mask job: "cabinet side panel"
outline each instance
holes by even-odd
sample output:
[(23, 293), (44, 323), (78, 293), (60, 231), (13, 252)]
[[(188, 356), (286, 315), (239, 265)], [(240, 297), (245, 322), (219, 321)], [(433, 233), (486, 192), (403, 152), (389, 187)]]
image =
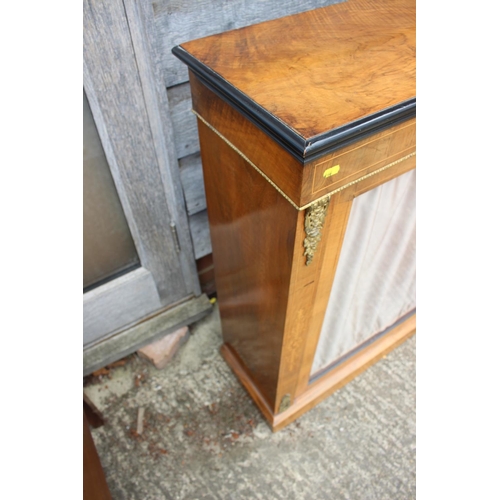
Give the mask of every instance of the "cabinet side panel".
[(274, 406), (279, 369), (291, 271), (296, 225), (298, 212), (273, 186), (215, 133), (202, 122), (198, 121), (209, 220), (212, 243), (215, 276), (224, 342), (228, 344), (237, 352), (254, 382), (270, 406)]

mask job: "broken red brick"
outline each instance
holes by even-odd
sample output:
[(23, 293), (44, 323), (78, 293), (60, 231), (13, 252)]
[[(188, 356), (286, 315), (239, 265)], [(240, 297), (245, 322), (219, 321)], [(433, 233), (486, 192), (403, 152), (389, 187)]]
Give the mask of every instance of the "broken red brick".
[(93, 376), (96, 377), (103, 375), (108, 375), (110, 371), (110, 370), (104, 367), (105, 368), (102, 368), (93, 372), (92, 373)]
[(186, 326), (140, 349), (137, 353), (140, 357), (149, 361), (158, 369), (163, 369), (175, 355), (181, 346), (188, 340), (189, 334), (188, 326)]

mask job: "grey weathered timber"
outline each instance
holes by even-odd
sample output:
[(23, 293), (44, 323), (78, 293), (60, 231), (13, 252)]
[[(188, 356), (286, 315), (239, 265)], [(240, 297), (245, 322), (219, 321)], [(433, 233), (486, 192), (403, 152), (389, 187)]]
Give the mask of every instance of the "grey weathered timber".
[(112, 155), (115, 161), (109, 163), (142, 266), (150, 271), (155, 281), (162, 304), (167, 305), (186, 297), (192, 292), (187, 288), (178, 258), (174, 237), (170, 228), (171, 216), (165, 194), (162, 175), (159, 166), (140, 77), (124, 6), (120, 0), (110, 0), (103, 2), (96, 0), (85, 0), (83, 9), (84, 27), (84, 60), (85, 66), (84, 83), (89, 102), (107, 157)]
[(150, 272), (141, 267), (88, 292), (83, 295), (83, 339), (84, 347), (90, 345), (94, 342), (112, 335), (115, 330), (122, 329), (127, 325), (136, 321), (161, 308), (161, 304), (154, 280)]
[(194, 246), (196, 259), (198, 259), (211, 253), (212, 251), (208, 218), (207, 211), (205, 210), (199, 212), (194, 215), (189, 217), (190, 228)]
[(196, 117), (192, 112), (192, 101), (189, 83), (185, 83), (180, 85), (169, 88), (167, 92), (170, 106), (177, 158), (182, 158), (188, 155), (198, 152), (200, 149)]
[(203, 178), (203, 173), (200, 152), (193, 154), (179, 160), (180, 173), (186, 204), (187, 212), (189, 216), (193, 215), (201, 211), (206, 209), (206, 201)]
[(158, 66), (158, 55), (155, 51), (156, 34), (152, 6), (150, 0), (124, 0), (124, 4), (133, 44), (150, 124), (154, 146), (165, 193), (165, 197), (171, 218), (170, 225), (175, 224), (180, 249), (179, 260), (187, 290), (199, 295), (201, 292), (197, 275), (193, 247), (189, 232), (188, 219), (184, 206), (184, 202), (176, 154), (172, 146), (174, 139), (167, 95)]
[(84, 350), (83, 355), (84, 376), (135, 351), (159, 338), (175, 331), (181, 327), (195, 322), (202, 318), (212, 310), (212, 306), (205, 294), (174, 306), (146, 319), (133, 327), (123, 331)]
[(175, 0), (159, 0), (153, 2), (154, 15), (157, 33), (156, 43), (165, 85), (168, 87), (188, 81), (187, 67), (172, 55), (171, 50), (174, 46), (191, 40), (214, 34), (297, 13), (340, 2), (337, 0), (282, 0), (278, 2), (274, 0), (251, 1), (245, 0), (199, 0), (195, 1)]

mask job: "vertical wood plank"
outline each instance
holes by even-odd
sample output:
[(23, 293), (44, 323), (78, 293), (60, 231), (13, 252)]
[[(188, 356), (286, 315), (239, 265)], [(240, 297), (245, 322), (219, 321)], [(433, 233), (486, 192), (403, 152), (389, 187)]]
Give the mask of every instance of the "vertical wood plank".
[(179, 159), (198, 152), (200, 149), (196, 119), (195, 115), (191, 113), (192, 105), (191, 93), (189, 83), (187, 82), (167, 89), (168, 102), (170, 107), (173, 131), (173, 135), (175, 139), (176, 154)]
[(207, 211), (208, 210), (204, 210), (195, 214), (189, 218), (190, 229), (194, 247), (196, 259), (199, 259), (212, 253), (212, 248)]
[(189, 225), (183, 195), (178, 163), (176, 157), (172, 122), (166, 89), (162, 84), (162, 80), (158, 67), (158, 55), (155, 50), (156, 33), (154, 23), (152, 6), (150, 0), (123, 0), (129, 26), (143, 92), (147, 114), (150, 124), (152, 138), (165, 193), (165, 198), (171, 218), (170, 222), (175, 224), (180, 246), (179, 260), (187, 290), (193, 291), (198, 296), (201, 292), (197, 277), (193, 245), (189, 233)]
[(206, 201), (203, 178), (203, 175), (200, 152), (186, 157), (179, 161), (180, 173), (188, 215), (191, 216), (201, 211), (206, 209)]

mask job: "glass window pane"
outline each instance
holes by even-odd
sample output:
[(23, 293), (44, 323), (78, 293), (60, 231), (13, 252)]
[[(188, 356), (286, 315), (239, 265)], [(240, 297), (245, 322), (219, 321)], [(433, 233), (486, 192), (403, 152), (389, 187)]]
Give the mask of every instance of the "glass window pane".
[(416, 308), (416, 258), (415, 254), (416, 206), (415, 198), (416, 184), (416, 171), (412, 170), (363, 194), (354, 200), (335, 277), (320, 336), (311, 373), (316, 374), (331, 367), (337, 360), (379, 333), (383, 332)]
[(139, 260), (130, 232), (102, 146), (89, 105), (87, 98), (84, 91), (83, 96), (83, 249), (84, 260), (83, 265), (83, 287), (86, 288), (137, 265)]

